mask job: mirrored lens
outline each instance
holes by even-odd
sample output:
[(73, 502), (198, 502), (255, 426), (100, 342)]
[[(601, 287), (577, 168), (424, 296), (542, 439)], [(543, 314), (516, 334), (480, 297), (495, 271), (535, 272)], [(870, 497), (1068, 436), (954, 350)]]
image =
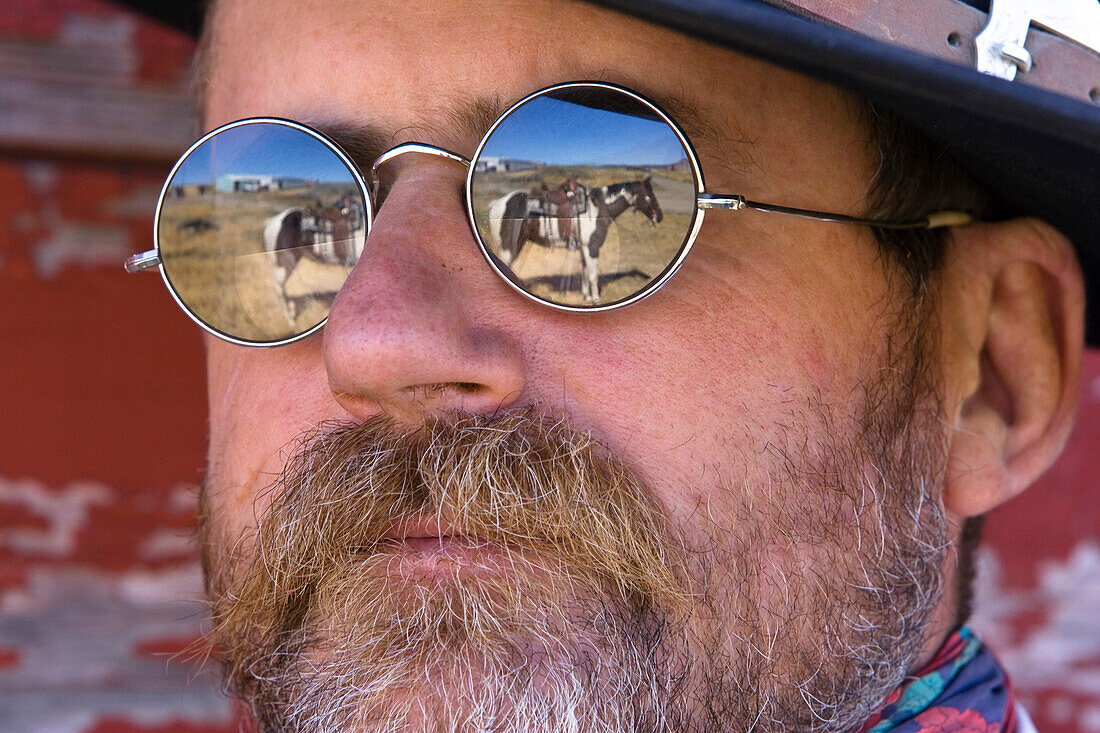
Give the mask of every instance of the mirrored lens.
[(227, 126), (206, 137), (179, 162), (163, 193), (157, 224), (158, 249), (166, 277), (185, 309), (209, 327), (236, 340), (254, 343), (276, 343), (312, 330), (325, 320), (336, 295), (362, 253), (371, 210), (356, 173), (327, 141), (294, 123), (270, 120), (250, 120)]
[(518, 287), (544, 301), (577, 308), (607, 307), (636, 297), (663, 281), (677, 265), (695, 221), (697, 182), (693, 156), (672, 126), (651, 105), (619, 89), (582, 83), (553, 89), (524, 101), (499, 122), (481, 148), (470, 177), (469, 203), (480, 240), (501, 270)]

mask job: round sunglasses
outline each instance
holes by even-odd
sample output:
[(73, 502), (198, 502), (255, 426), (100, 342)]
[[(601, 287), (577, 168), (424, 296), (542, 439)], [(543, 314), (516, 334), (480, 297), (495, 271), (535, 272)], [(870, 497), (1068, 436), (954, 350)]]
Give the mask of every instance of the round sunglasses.
[(971, 218), (962, 212), (938, 212), (916, 221), (882, 221), (756, 202), (739, 195), (706, 193), (696, 153), (678, 125), (656, 105), (630, 89), (599, 82), (571, 82), (542, 89), (515, 103), (494, 122), (470, 159), (425, 143), (404, 143), (382, 154), (371, 167), (370, 186), (349, 156), (329, 137), (301, 123), (278, 118), (253, 118), (232, 122), (208, 133), (190, 147), (172, 169), (159, 197), (154, 226), (155, 249), (129, 258), (125, 266), (129, 273), (158, 266), (173, 297), (195, 322), (217, 337), (245, 346), (276, 346), (300, 339), (322, 328), (339, 290), (363, 254), (377, 204), (383, 167), (399, 155), (427, 153), (466, 165), (465, 204), (471, 229), (488, 264), (520, 294), (556, 309), (580, 312), (603, 311), (631, 304), (655, 292), (678, 270), (695, 240), (707, 209), (754, 210), (885, 228), (928, 228), (966, 224)]

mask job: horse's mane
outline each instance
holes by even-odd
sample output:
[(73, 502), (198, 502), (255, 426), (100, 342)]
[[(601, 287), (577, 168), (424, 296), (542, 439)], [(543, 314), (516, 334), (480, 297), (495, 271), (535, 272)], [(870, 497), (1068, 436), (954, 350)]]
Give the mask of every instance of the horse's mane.
[(626, 190), (632, 193), (637, 193), (645, 185), (646, 179), (637, 179), (639, 180), (626, 181), (610, 184), (604, 187), (607, 196), (612, 196)]

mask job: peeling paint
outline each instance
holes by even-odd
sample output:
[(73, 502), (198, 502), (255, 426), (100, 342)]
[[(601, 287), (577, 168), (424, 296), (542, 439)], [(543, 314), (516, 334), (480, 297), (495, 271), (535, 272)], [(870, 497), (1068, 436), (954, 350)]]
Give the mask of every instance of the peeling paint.
[(197, 512), (200, 487), (193, 484), (182, 484), (175, 487), (172, 491), (169, 501), (169, 505), (172, 510), (176, 511), (192, 513)]
[(39, 218), (35, 212), (22, 211), (12, 216), (9, 221), (14, 232), (21, 234), (25, 233), (29, 231), (39, 224)]
[(131, 249), (128, 232), (125, 228), (85, 224), (61, 223), (56, 226), (48, 237), (34, 247), (34, 260), (37, 273), (42, 277), (48, 279), (58, 275), (66, 266), (77, 265), (85, 267), (107, 266), (121, 268)]
[(159, 573), (112, 574), (60, 568), (41, 568), (30, 573), (26, 586), (0, 595), (0, 645), (18, 650), (21, 662), (13, 668), (0, 668), (0, 719), (3, 729), (28, 733), (80, 733), (102, 717), (117, 717), (149, 726), (178, 721), (200, 724), (227, 724), (233, 719), (229, 701), (220, 693), (213, 669), (199, 669), (186, 659), (138, 654), (142, 641), (169, 638), (194, 638), (207, 618), (201, 599), (201, 574), (197, 564), (191, 564)]
[(22, 506), (31, 514), (46, 520), (46, 528), (32, 528), (13, 526), (0, 526), (0, 546), (29, 556), (64, 557), (74, 550), (77, 534), (87, 525), (89, 508), (93, 505), (108, 505), (111, 501), (111, 492), (107, 487), (91, 482), (74, 483), (61, 490), (52, 490), (33, 480), (7, 480), (0, 477), (0, 502)]
[(172, 529), (162, 528), (156, 530), (144, 540), (138, 549), (138, 555), (142, 558), (148, 560), (161, 560), (169, 558), (180, 558), (189, 557), (196, 551), (197, 541), (193, 532), (179, 529)]
[(1083, 711), (1078, 720), (1079, 726), (1082, 733), (1100, 733), (1100, 705), (1090, 705)]
[(122, 195), (106, 201), (103, 205), (103, 210), (110, 214), (129, 218), (152, 219), (154, 215), (162, 186), (141, 186), (128, 191)]
[(202, 599), (202, 577), (199, 564), (188, 563), (169, 570), (137, 572), (131, 572), (120, 578), (118, 585), (118, 590), (126, 600), (136, 604), (155, 604), (165, 601), (199, 603), (198, 610), (204, 610), (205, 606), (198, 599)]
[(32, 190), (39, 194), (46, 194), (55, 188), (57, 180), (57, 164), (41, 161), (30, 161), (22, 165), (23, 175)]
[(1038, 581), (1034, 587), (1020, 589), (1003, 586), (1000, 557), (992, 550), (984, 547), (980, 553), (975, 596), (976, 613), (971, 624), (993, 649), (1009, 670), (1018, 693), (1025, 705), (1033, 706), (1040, 693), (1058, 693), (1043, 710), (1051, 720), (1075, 721), (1081, 730), (1100, 731), (1100, 708), (1095, 702), (1100, 696), (1100, 626), (1097, 622), (1097, 611), (1100, 607), (1100, 544), (1092, 539), (1078, 544), (1065, 560), (1043, 562), (1038, 569)]
[(127, 15), (87, 15), (79, 13), (71, 13), (66, 15), (62, 24), (59, 40), (69, 45), (86, 49), (94, 53), (95, 60), (100, 74), (128, 80), (136, 76), (139, 60), (133, 41), (137, 26), (135, 20)]

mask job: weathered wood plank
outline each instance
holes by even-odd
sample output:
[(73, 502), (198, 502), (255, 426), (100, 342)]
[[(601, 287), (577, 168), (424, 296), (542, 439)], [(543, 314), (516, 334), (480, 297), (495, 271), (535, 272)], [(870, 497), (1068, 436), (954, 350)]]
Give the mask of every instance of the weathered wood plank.
[(133, 61), (127, 57), (127, 50), (58, 42), (36, 43), (0, 39), (0, 152), (8, 153), (160, 162), (172, 162), (195, 139), (197, 129), (194, 104), (183, 86), (172, 88), (137, 84), (133, 76)]

